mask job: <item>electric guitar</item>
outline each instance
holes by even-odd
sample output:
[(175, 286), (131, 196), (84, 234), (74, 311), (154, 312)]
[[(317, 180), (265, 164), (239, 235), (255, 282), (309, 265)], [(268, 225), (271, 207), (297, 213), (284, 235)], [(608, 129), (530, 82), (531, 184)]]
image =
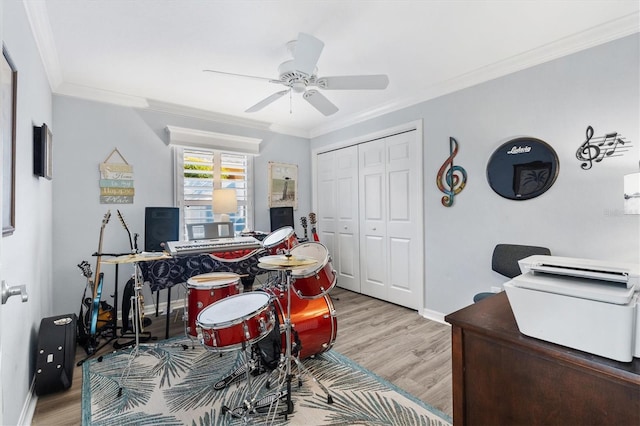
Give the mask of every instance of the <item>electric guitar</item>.
[[(89, 337), (91, 320), (93, 311), (92, 307), (93, 302), (89, 296), (81, 302), (87, 309), (84, 314), (80, 310), (80, 315), (81, 321), (78, 322), (83, 325), (80, 329), (81, 333), (80, 337), (85, 340)], [(100, 329), (113, 320), (113, 308), (106, 303), (101, 301), (99, 310), (98, 311), (98, 319), (96, 322), (96, 331)], [(89, 285), (93, 286), (93, 282), (91, 280), (93, 273), (91, 270), (91, 265), (84, 259), (78, 266), (82, 272), (82, 275), (86, 278)]]
[(122, 214), (119, 209), (118, 211), (117, 209), (117, 214), (120, 221), (123, 227), (126, 231), (128, 235), (129, 242), (132, 255), (133, 253), (134, 255), (137, 251), (138, 250), (134, 249), (134, 245), (131, 233)]
[(303, 215), (300, 219), (300, 221), (304, 231), (304, 238), (305, 242), (308, 238), (307, 223), (307, 218), (304, 216)]
[(309, 214), (309, 220), (311, 227), (311, 233), (314, 241), (319, 242), (319, 237), (317, 233), (316, 226), (317, 221), (316, 218), (316, 214), (312, 212), (310, 213)]
[(98, 318), (100, 307), (100, 303), (103, 281), (103, 273), (100, 272), (100, 268), (102, 248), (104, 229), (109, 221), (111, 214), (109, 209), (103, 218), (100, 232), (96, 263), (96, 270), (95, 277), (98, 282), (94, 281), (93, 286), (93, 301), (90, 312), (91, 316), (91, 320), (89, 329), (89, 333), (93, 336), (96, 335)]

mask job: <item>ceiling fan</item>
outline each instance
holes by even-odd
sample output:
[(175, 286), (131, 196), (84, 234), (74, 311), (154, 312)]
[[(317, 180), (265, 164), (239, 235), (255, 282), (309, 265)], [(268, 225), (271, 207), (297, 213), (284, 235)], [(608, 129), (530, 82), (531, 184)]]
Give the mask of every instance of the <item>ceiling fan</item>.
[(279, 79), (273, 79), (249, 75), (239, 74), (207, 69), (203, 71), (228, 75), (258, 79), (285, 86), (285, 90), (276, 92), (247, 109), (245, 112), (249, 113), (259, 111), (287, 94), (296, 93), (302, 93), (302, 97), (321, 113), (328, 116), (337, 112), (338, 108), (315, 88), (326, 90), (378, 90), (385, 89), (389, 82), (387, 75), (380, 74), (376, 75), (361, 75), (318, 77), (316, 65), (324, 46), (322, 41), (311, 35), (299, 32), (298, 39), (287, 43), (287, 47), (294, 59), (283, 62), (278, 68)]

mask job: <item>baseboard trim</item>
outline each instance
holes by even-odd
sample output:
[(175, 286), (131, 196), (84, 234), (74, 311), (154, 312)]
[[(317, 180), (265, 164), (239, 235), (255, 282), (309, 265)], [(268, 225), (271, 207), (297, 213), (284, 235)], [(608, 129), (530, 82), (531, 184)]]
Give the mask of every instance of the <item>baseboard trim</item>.
[(36, 406), (38, 401), (38, 397), (35, 393), (35, 374), (31, 382), (30, 390), (28, 393), (25, 401), (18, 421), (18, 425), (23, 426), (27, 426), (32, 424), (33, 419), (35, 412)]
[(420, 314), (425, 318), (442, 324), (449, 325), (444, 319), (445, 316), (446, 315), (440, 312), (431, 310), (424, 308)]

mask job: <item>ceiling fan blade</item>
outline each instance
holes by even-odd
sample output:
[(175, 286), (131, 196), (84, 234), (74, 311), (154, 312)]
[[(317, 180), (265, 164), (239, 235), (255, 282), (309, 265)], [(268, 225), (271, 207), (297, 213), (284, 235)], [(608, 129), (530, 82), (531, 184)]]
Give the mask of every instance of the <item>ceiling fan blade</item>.
[(378, 90), (385, 89), (389, 83), (388, 75), (380, 75), (365, 75), (343, 76), (323, 77), (318, 79), (315, 84), (319, 87), (326, 90)]
[(293, 61), (294, 69), (310, 76), (314, 73), (317, 63), (324, 46), (323, 42), (315, 37), (304, 33), (299, 33), (293, 53)]
[(288, 93), (290, 90), (284, 90), (275, 93), (264, 99), (246, 110), (247, 113), (256, 112), (262, 109), (268, 105), (272, 103)]
[(215, 70), (206, 69), (202, 70), (205, 72), (209, 72), (213, 73), (239, 77), (257, 79), (271, 82), (276, 83), (281, 83), (281, 81), (272, 79), (270, 78), (255, 76), (242, 74), (233, 73)]
[(332, 115), (338, 111), (338, 108), (326, 98), (326, 97), (316, 90), (308, 90), (303, 94), (303, 98), (319, 111), (326, 116)]

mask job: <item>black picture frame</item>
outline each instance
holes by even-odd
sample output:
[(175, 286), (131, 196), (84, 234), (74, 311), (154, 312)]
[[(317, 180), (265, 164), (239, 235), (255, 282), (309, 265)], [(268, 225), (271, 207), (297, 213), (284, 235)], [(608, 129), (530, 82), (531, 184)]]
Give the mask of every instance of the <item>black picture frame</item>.
[(52, 132), (44, 122), (42, 126), (33, 126), (33, 171), (34, 175), (51, 180), (52, 178)]
[(2, 85), (1, 90), (2, 95), (0, 105), (1, 123), (8, 123), (2, 126), (3, 156), (2, 188), (3, 192), (2, 233), (3, 237), (13, 234), (15, 227), (15, 204), (16, 144), (16, 115), (17, 93), (17, 71), (4, 44), (2, 50), (2, 61), (0, 64), (0, 72), (3, 76), (0, 80)]

